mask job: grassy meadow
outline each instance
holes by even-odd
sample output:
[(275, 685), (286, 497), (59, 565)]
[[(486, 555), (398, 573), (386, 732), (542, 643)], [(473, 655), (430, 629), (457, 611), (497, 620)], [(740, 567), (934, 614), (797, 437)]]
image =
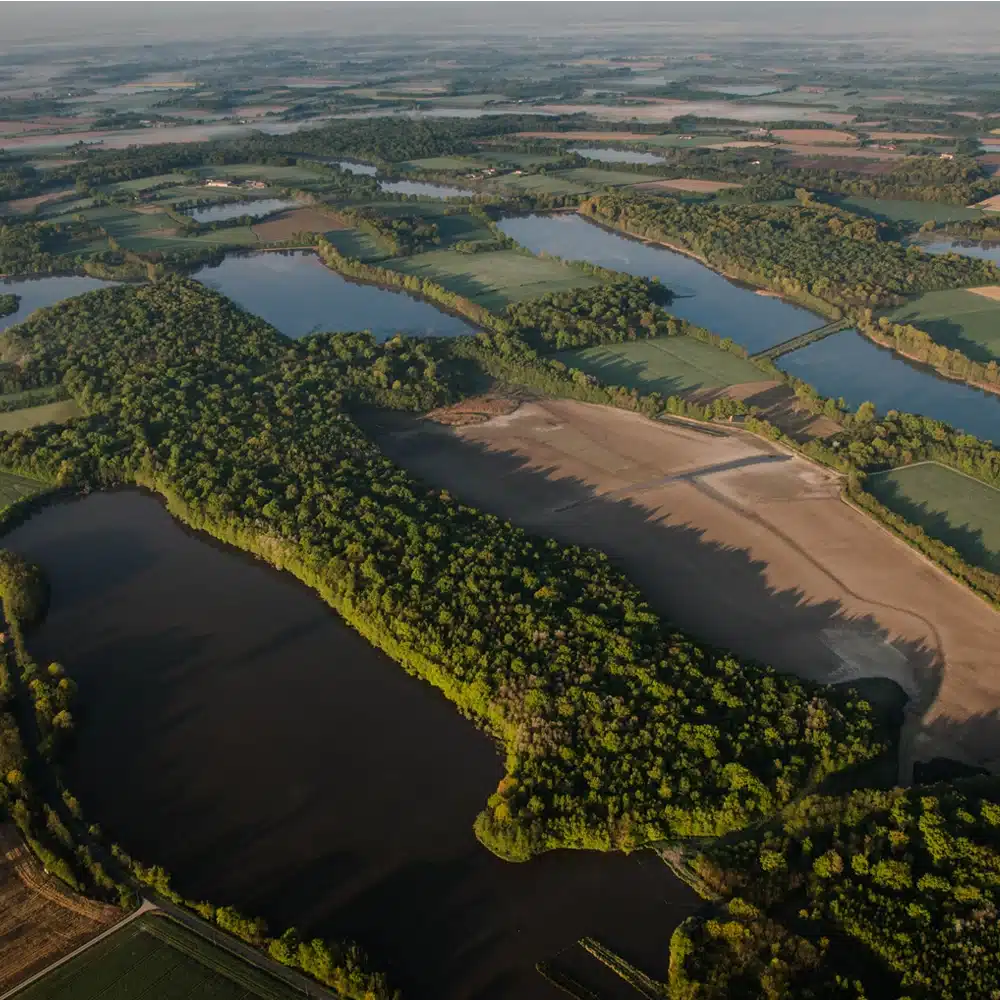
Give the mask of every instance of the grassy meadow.
[(940, 223), (982, 218), (983, 212), (978, 208), (933, 202), (857, 197), (849, 196), (836, 200), (835, 205), (853, 213), (872, 217), (884, 222), (919, 226), (929, 221)]
[(0, 511), (18, 501), (44, 491), (49, 488), (47, 484), (37, 480), (15, 474), (10, 472), (0, 471)]
[(200, 1000), (291, 1000), (302, 997), (302, 993), (167, 918), (147, 914), (132, 922), (20, 992), (18, 1000), (106, 1000), (129, 997), (145, 1000), (185, 1000), (196, 997)]
[(868, 476), (867, 487), (884, 505), (921, 527), (930, 535), (954, 547), (969, 563), (1000, 573), (1000, 491), (943, 465), (927, 462)]
[(49, 423), (64, 423), (83, 414), (75, 400), (62, 400), (60, 401), (25, 407), (0, 413), (0, 432), (10, 433)]
[(926, 292), (889, 313), (889, 318), (898, 323), (908, 323), (926, 332), (936, 341), (950, 348), (958, 349), (974, 360), (984, 362), (1000, 359), (1000, 301), (962, 289)]
[(768, 376), (751, 362), (702, 342), (686, 337), (659, 337), (654, 338), (559, 352), (556, 357), (569, 367), (580, 369), (608, 384), (620, 385), (667, 396), (719, 389), (738, 384), (768, 381)]
[(391, 260), (385, 265), (403, 273), (429, 278), (491, 310), (498, 311), (510, 303), (536, 297), (550, 292), (594, 286), (601, 283), (600, 279), (553, 259), (536, 258), (514, 251), (498, 251), (475, 254), (465, 254), (453, 250), (443, 249)]

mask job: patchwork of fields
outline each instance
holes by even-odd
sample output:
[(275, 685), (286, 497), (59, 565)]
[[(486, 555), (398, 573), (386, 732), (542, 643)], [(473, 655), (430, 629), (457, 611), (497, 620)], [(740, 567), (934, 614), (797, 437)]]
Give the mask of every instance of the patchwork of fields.
[(18, 501), (43, 491), (48, 488), (47, 484), (40, 481), (5, 471), (0, 471), (0, 510)]
[(952, 546), (970, 563), (1000, 573), (1000, 491), (988, 485), (940, 464), (929, 462), (912, 465), (871, 476), (867, 482), (868, 489), (885, 505), (921, 527), (930, 535)]
[(974, 360), (984, 362), (1000, 359), (1000, 302), (990, 296), (963, 289), (926, 292), (889, 313), (889, 318), (898, 323), (910, 324), (926, 332), (936, 341), (950, 348), (958, 349)]
[(104, 1000), (136, 997), (145, 1000), (288, 1000), (303, 996), (301, 992), (212, 944), (169, 918), (145, 914), (22, 991), (18, 996), (23, 1000)]

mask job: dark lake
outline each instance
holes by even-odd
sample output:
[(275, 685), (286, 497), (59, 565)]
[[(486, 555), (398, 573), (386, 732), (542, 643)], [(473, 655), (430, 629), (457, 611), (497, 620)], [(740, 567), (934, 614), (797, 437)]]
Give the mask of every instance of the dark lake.
[(501, 220), (500, 229), (535, 253), (545, 252), (569, 259), (582, 260), (639, 276), (658, 279), (678, 296), (669, 307), (670, 312), (741, 344), (753, 353), (825, 324), (824, 318), (774, 297), (759, 295), (749, 287), (733, 282), (688, 256), (612, 233), (574, 214), (512, 217)]
[(298, 338), (320, 331), (352, 331), (369, 330), (381, 340), (400, 332), (416, 336), (451, 336), (476, 332), (468, 323), (405, 293), (350, 281), (324, 266), (314, 253), (305, 251), (229, 254), (220, 265), (203, 267), (193, 274), (196, 279), (230, 297), (245, 309), (260, 316), (289, 337)]
[(853, 408), (865, 401), (873, 402), (880, 414), (892, 409), (923, 414), (946, 422), (978, 437), (1000, 443), (1000, 396), (972, 388), (960, 382), (941, 378), (930, 369), (908, 361), (875, 344), (854, 330), (845, 330), (779, 358), (776, 362), (780, 368), (810, 383), (823, 395), (844, 398)]
[(665, 161), (663, 157), (652, 153), (641, 152), (608, 148), (592, 147), (570, 147), (569, 151), (590, 159), (613, 163), (618, 162), (648, 164), (663, 164)]
[(299, 204), (293, 200), (272, 198), (245, 200), (193, 209), (189, 213), (196, 221), (206, 223), (222, 221), (243, 216), (250, 216), (257, 218), (285, 209), (295, 207)]
[(471, 189), (454, 186), (435, 184), (424, 182), (402, 180), (400, 181), (379, 181), (380, 190), (399, 194), (438, 198), (447, 198), (463, 196), (472, 196), (477, 193)]
[[(356, 938), (411, 1000), (555, 1000), (560, 995), (535, 972), (534, 964), (569, 949), (582, 935), (593, 935), (661, 980), (666, 978), (669, 935), (697, 900), (651, 853), (626, 856), (565, 851), (512, 866), (481, 848), (471, 832), (474, 818), (503, 773), (495, 744), (465, 719), (432, 687), (414, 678), (367, 643), (294, 578), (182, 529), (151, 496), (131, 491), (91, 496), (49, 507), (9, 534), (4, 544), (43, 565), (51, 585), (50, 614), (27, 638), (39, 662), (63, 661), (79, 684), (78, 733), (67, 776), (87, 815), (137, 858), (163, 865), (186, 896), (230, 903), (267, 918), (275, 930), (293, 923), (305, 932)], [(585, 983), (602, 969), (575, 949), (563, 955)]]
[(20, 298), (19, 308), (14, 314), (0, 317), (0, 331), (27, 318), (35, 309), (53, 305), (65, 299), (86, 293), (102, 287), (110, 286), (115, 283), (85, 276), (67, 275), (58, 275), (33, 278), (0, 279), (0, 294), (17, 294)]

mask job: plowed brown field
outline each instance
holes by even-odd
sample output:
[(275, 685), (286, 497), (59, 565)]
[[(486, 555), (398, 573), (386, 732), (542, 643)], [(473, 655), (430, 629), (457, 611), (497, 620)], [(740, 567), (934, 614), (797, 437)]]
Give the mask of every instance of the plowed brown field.
[(53, 877), (46, 874), (21, 841), (15, 828), (6, 824), (0, 828), (0, 992), (4, 992), (76, 948), (121, 917), (120, 911), (74, 894)]
[(910, 714), (904, 733), (904, 764), (940, 755), (988, 766), (1000, 765), (1000, 671), (993, 669), (1000, 614), (841, 499), (839, 479), (832, 473), (743, 432), (651, 421), (635, 414), (568, 401), (524, 403), (516, 412), (475, 425), (451, 429), (413, 418), (379, 415), (369, 427), (386, 453), (427, 482), (540, 534), (604, 550), (638, 585), (654, 608), (677, 625), (710, 642), (805, 677), (832, 683), (876, 676), (896, 681), (910, 696)]

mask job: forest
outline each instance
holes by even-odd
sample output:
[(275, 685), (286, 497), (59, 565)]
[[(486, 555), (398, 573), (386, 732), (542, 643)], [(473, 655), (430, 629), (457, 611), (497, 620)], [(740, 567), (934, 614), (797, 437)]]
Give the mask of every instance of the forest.
[(0, 293), (0, 318), (17, 312), (20, 302), (20, 297), (12, 293)]
[(992, 262), (957, 255), (935, 256), (885, 239), (885, 225), (814, 202), (805, 191), (799, 205), (726, 205), (659, 198), (643, 198), (617, 193), (599, 195), (584, 202), (580, 210), (591, 218), (640, 236), (675, 244), (697, 253), (719, 270), (760, 283), (792, 298), (825, 305), (827, 312), (851, 315), (865, 308), (900, 303), (903, 296), (936, 289), (1000, 283), (1000, 272)]
[(840, 798), (806, 798), (787, 809), (778, 822), (762, 825), (743, 838), (709, 845), (688, 863), (701, 885), (725, 901), (717, 916), (689, 918), (675, 933), (671, 951), (671, 996), (680, 1000), (759, 1000), (790, 996), (802, 1000), (882, 1000), (889, 997), (911, 1000), (962, 1000), (997, 996), (1000, 989), (1000, 922), (1000, 783), (989, 777), (941, 785), (879, 791), (862, 791)]
[(849, 690), (819, 688), (697, 644), (657, 618), (603, 555), (539, 539), (419, 485), (385, 459), (355, 425), (346, 406), (352, 393), (389, 405), (410, 406), (441, 398), (438, 364), (400, 337), (379, 346), (363, 339), (289, 343), (263, 323), (197, 283), (171, 277), (153, 285), (104, 289), (38, 312), (6, 335), (28, 369), (58, 374), (90, 416), (62, 427), (44, 426), (0, 438), (0, 463), (60, 484), (142, 483), (163, 493), (172, 511), (192, 525), (283, 565), (313, 587), (355, 627), (500, 737), (507, 747), (507, 774), (475, 824), (481, 841), (504, 858), (521, 859), (553, 847), (627, 848), (665, 837), (722, 834), (764, 817), (831, 774), (879, 755), (884, 745), (873, 707)]

